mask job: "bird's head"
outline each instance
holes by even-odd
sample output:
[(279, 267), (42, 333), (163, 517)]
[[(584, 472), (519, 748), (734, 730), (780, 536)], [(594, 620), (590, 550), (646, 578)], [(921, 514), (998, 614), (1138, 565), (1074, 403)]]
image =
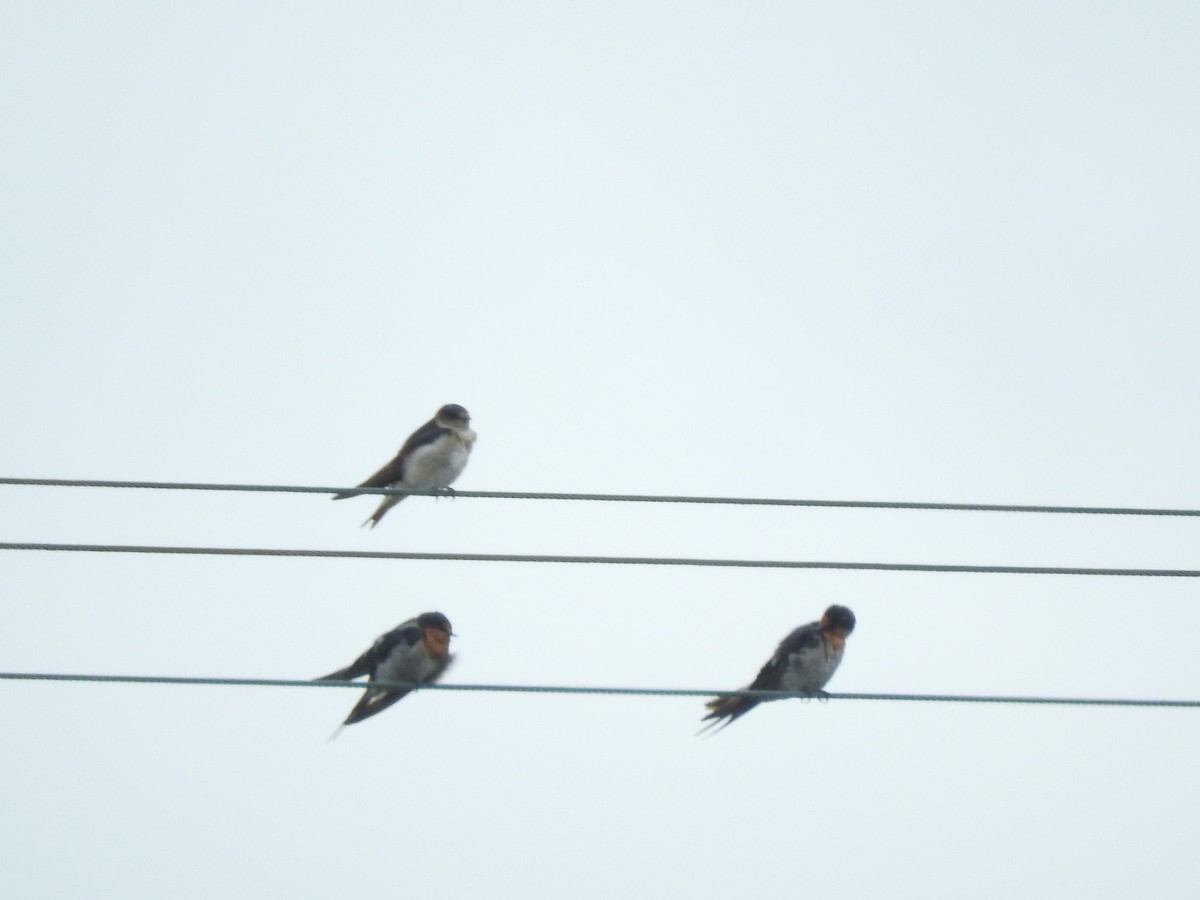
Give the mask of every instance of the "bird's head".
[(838, 605), (833, 605), (826, 610), (819, 625), (823, 631), (836, 632), (847, 635), (853, 631), (857, 622), (852, 611), (846, 607)]
[(418, 616), (416, 620), (418, 625), (424, 629), (433, 629), (444, 633), (448, 636), (453, 635), (452, 625), (445, 615), (439, 612), (427, 612)]
[(446, 404), (437, 411), (435, 419), (439, 425), (452, 428), (466, 428), (470, 422), (470, 415), (465, 408), (457, 404)]

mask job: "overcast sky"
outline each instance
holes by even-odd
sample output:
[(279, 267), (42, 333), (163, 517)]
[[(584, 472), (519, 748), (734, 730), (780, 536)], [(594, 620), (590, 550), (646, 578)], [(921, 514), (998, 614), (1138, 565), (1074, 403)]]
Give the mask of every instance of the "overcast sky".
[[(458, 488), (1200, 508), (1196, 463), (1200, 320), (1200, 8), (1194, 3), (66, 3), (0, 3), (0, 335), (0, 476), (345, 485), (365, 479), (443, 402), (464, 404), (480, 437)], [(1198, 711), (788, 700), (762, 706), (713, 738), (697, 738), (702, 699), (421, 692), (326, 743), (359, 694), (349, 690), (1, 682), (0, 895), (23, 898), (402, 897), (1183, 897), (1197, 883)], [(446, 682), (709, 688), (745, 686), (785, 634), (837, 601), (859, 617), (831, 690), (1200, 699), (1196, 579), (63, 554), (1, 554), (0, 671), (311, 678), (351, 662), (381, 632), (426, 609), (450, 616), (459, 657)], [(0, 541), (1200, 569), (1197, 519), (411, 499), (366, 531), (373, 498), (0, 487)]]

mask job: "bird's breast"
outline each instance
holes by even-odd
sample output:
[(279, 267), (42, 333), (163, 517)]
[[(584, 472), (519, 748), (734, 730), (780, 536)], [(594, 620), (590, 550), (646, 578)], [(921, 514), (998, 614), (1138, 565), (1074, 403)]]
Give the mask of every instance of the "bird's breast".
[(442, 659), (449, 655), (449, 649), (450, 635), (435, 628), (425, 628), (423, 642), (427, 653), (434, 659)]
[(457, 433), (452, 432), (441, 437), (436, 441), (416, 449), (405, 465), (404, 474), (404, 486), (414, 489), (425, 490), (447, 488), (461, 474), (469, 458), (470, 446), (462, 441)]
[(837, 647), (823, 640), (815, 646), (805, 648), (791, 655), (780, 679), (780, 690), (795, 692), (813, 692), (821, 690), (829, 681), (840, 664), (843, 655), (844, 641)]
[(441, 667), (440, 659), (431, 655), (425, 642), (409, 646), (397, 647), (378, 667), (375, 673), (376, 680), (410, 682), (423, 682), (433, 676)]

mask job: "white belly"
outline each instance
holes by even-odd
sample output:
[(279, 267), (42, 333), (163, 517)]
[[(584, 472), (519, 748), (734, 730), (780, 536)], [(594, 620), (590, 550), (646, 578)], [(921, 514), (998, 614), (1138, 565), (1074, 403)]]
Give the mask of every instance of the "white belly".
[(375, 673), (375, 679), (383, 681), (426, 682), (438, 672), (440, 664), (427, 653), (422, 645), (418, 645), (394, 651), (391, 656), (381, 662)]
[(450, 486), (461, 474), (467, 463), (470, 451), (468, 446), (458, 439), (451, 438), (415, 451), (405, 467), (404, 486), (409, 488), (423, 490), (443, 489)]
[(819, 692), (829, 681), (840, 664), (842, 652), (831, 650), (823, 641), (818, 645), (793, 654), (789, 658), (789, 663), (780, 679), (780, 690), (792, 692)]

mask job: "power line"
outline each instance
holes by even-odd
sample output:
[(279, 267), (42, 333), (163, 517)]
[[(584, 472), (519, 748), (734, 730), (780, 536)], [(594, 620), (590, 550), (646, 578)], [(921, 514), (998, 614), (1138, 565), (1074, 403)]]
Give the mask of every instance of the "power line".
[[(810, 693), (740, 690), (711, 690), (697, 689), (488, 684), (415, 684), (403, 682), (374, 681), (369, 684), (371, 688), (437, 690), (473, 692), (678, 697), (746, 696), (767, 700), (788, 698), (898, 702), (976, 703), (1022, 705), (1052, 705), (1181, 708), (1200, 708), (1200, 700), (1163, 700), (1061, 697), (884, 693)], [(0, 680), (136, 684), (143, 685), (264, 687), (349, 688), (364, 689), (368, 683), (353, 681), (321, 681), (280, 679), (154, 676), (45, 673), (0, 673)]]
[[(1200, 510), (1190, 509), (955, 503), (927, 502), (716, 497), (708, 496), (570, 493), (554, 492), (453, 490), (452, 497), (521, 500), (542, 500), (773, 506), (1030, 513), (1200, 517)], [(234, 492), (273, 492), (329, 494), (348, 492), (365, 495), (432, 496), (448, 496), (448, 491), (376, 488), (212, 483), (19, 478), (0, 478), (0, 485)]]
[(1200, 577), (1200, 570), (1028, 566), (931, 564), (695, 558), (509, 554), (265, 548), (242, 548), (0, 542), (0, 550), (259, 557), (323, 558), (580, 564), (802, 569), (864, 570), (914, 572), (1149, 577)]

